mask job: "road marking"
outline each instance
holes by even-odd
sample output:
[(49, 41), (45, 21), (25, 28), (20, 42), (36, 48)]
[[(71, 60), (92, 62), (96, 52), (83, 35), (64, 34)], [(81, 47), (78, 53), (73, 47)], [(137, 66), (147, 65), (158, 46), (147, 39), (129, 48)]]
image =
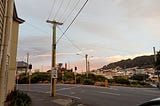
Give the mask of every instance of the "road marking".
[(92, 85), (78, 85), (81, 87), (88, 87), (95, 88), (108, 89), (114, 90), (118, 90), (118, 89), (110, 87), (104, 87)]
[(73, 98), (81, 100), (80, 99), (80, 98), (75, 96), (67, 95), (62, 94), (58, 93), (56, 94), (60, 95)]
[(106, 89), (117, 90), (119, 89), (109, 87), (109, 88)]
[(79, 88), (79, 86), (75, 86), (77, 87), (72, 87), (62, 88), (55, 91), (58, 91), (69, 90), (70, 89)]
[(99, 92), (97, 93), (108, 94), (118, 96), (120, 96), (120, 94), (107, 92)]

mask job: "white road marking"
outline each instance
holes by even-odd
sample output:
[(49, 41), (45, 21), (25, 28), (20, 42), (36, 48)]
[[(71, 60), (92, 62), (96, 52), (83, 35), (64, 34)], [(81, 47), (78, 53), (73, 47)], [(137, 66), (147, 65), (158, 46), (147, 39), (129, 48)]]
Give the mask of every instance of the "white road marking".
[(107, 92), (97, 92), (103, 94), (107, 94), (111, 95), (120, 96), (120, 94)]
[(118, 90), (118, 89), (111, 87), (104, 87), (92, 85), (78, 85), (81, 87), (88, 87), (95, 88), (108, 89), (114, 90)]
[(68, 95), (66, 95), (58, 93), (56, 94), (60, 95), (73, 98), (77, 99), (81, 99), (79, 97)]
[(58, 91), (67, 90), (77, 88), (80, 86), (75, 86), (77, 87), (72, 87), (62, 88), (55, 91)]
[(118, 90), (119, 89), (109, 87), (109, 88), (106, 89)]

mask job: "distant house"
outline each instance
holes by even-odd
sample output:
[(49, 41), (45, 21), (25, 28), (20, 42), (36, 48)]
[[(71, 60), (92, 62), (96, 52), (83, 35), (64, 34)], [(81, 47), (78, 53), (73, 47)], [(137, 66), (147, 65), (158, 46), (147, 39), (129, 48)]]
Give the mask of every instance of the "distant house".
[(27, 74), (27, 70), (28, 64), (26, 62), (22, 61), (18, 61), (17, 64), (17, 71), (19, 74), (23, 74), (23, 73)]

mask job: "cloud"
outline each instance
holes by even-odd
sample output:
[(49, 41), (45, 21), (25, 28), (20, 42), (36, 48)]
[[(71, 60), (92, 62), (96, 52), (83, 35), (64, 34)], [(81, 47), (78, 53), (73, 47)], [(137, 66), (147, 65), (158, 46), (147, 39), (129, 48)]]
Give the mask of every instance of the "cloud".
[[(57, 45), (57, 62), (63, 62), (70, 61), (73, 65), (79, 65), (80, 68), (83, 67), (85, 71), (85, 60), (75, 55), (76, 53), (87, 54), (95, 57), (91, 59), (91, 67), (96, 68), (100, 67), (114, 61), (117, 61), (121, 59), (131, 58), (146, 52), (152, 51), (152, 47), (159, 45), (160, 31), (159, 32), (160, 22), (160, 6), (159, 8), (160, 0), (90, 0), (87, 5), (67, 32), (65, 36), (67, 35), (71, 39), (70, 43), (64, 36)], [(32, 25), (28, 25), (27, 23), (20, 26), (20, 31), (18, 51), (18, 57), (22, 58), (26, 57), (27, 52), (29, 52), (32, 60), (37, 67), (41, 65), (50, 64), (51, 60), (51, 42), (52, 28), (46, 23), (53, 0), (15, 0), (18, 13), (19, 17), (23, 18)], [(73, 44), (74, 42), (82, 51), (78, 50)], [(57, 29), (57, 38), (61, 35)], [(39, 27), (35, 29), (32, 24)], [(61, 29), (65, 30), (66, 25)], [(63, 1), (67, 3), (67, 0)], [(71, 22), (67, 22), (65, 25)], [(60, 0), (57, 1), (60, 3)], [(50, 18), (52, 17), (53, 13)]]
[[(139, 56), (148, 55), (153, 55), (153, 53), (140, 53), (142, 54), (127, 55), (124, 56), (120, 55), (107, 56), (103, 57), (105, 56), (93, 57), (89, 59), (90, 63), (90, 68), (91, 70), (100, 68), (104, 66), (104, 65), (108, 65), (110, 63), (115, 62), (126, 59), (132, 59)], [(80, 72), (81, 71), (83, 70), (84, 72), (86, 70), (85, 67), (85, 59), (82, 59), (82, 60), (75, 62), (74, 63), (72, 66), (72, 67), (77, 66)]]

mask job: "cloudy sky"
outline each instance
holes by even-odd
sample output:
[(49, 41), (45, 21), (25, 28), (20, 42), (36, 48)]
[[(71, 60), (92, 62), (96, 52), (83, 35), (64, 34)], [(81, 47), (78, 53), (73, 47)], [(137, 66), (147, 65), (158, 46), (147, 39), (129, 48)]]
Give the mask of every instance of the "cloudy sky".
[[(85, 60), (84, 58), (85, 54), (88, 54), (90, 58), (91, 69), (99, 68), (112, 62), (117, 61), (122, 59), (133, 58), (137, 56), (153, 54), (153, 45), (159, 51), (160, 29), (160, 0), (89, 0), (87, 4), (75, 21), (63, 37), (57, 44), (57, 63), (68, 63), (70, 68), (71, 67), (77, 66), (80, 71), (85, 71)], [(60, 30), (64, 31), (74, 18), (78, 11), (85, 1), (86, 0), (15, 0), (18, 16), (25, 20), (26, 22), (20, 26), (19, 36), (18, 55), (17, 60), (22, 60), (26, 61), (26, 55), (28, 51), (30, 54), (30, 63), (32, 63), (35, 69), (39, 68), (42, 71), (46, 70), (44, 68), (51, 65), (51, 49), (52, 29), (52, 25), (45, 23), (47, 19), (60, 21), (65, 23), (61, 26), (57, 26), (57, 39), (63, 34)], [(82, 55), (76, 55), (77, 53)]]

